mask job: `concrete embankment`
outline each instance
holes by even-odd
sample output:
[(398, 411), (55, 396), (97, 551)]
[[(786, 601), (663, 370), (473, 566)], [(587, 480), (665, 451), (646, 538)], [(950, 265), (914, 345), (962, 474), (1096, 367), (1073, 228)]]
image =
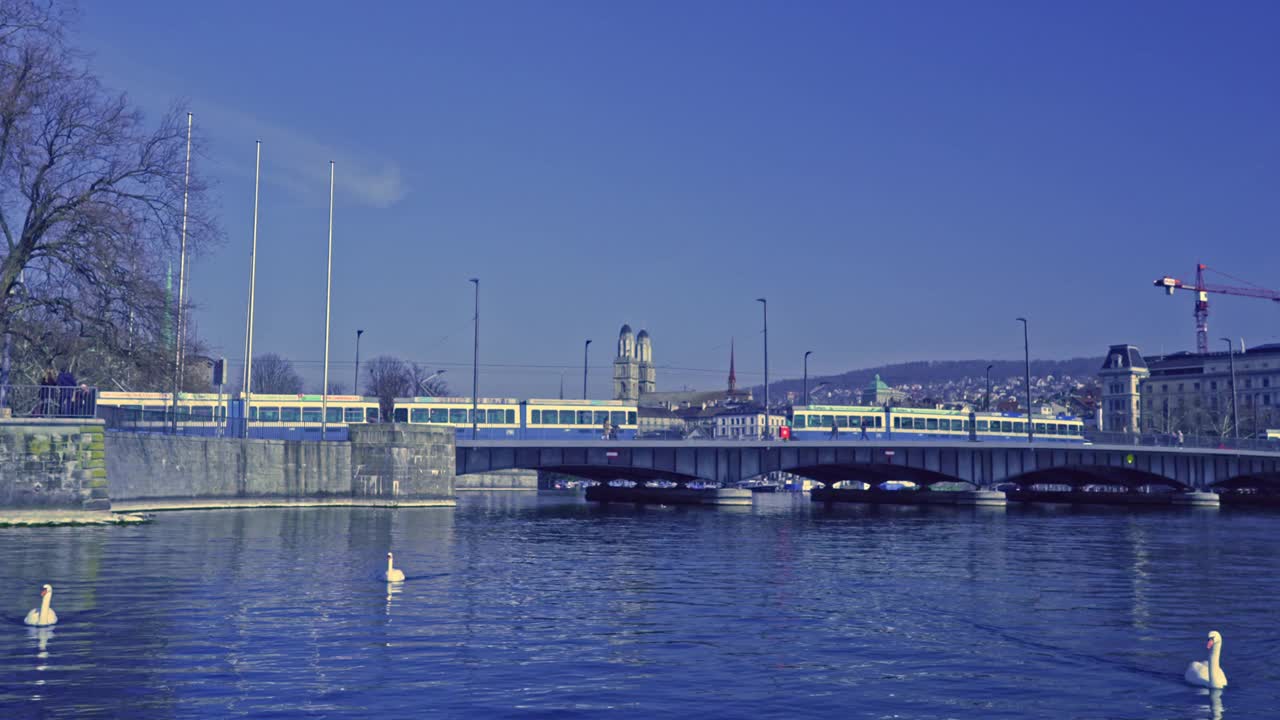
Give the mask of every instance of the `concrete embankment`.
[(25, 418), (0, 420), (0, 509), (29, 510), (44, 509), (100, 511), (109, 509), (103, 423), (98, 420)]

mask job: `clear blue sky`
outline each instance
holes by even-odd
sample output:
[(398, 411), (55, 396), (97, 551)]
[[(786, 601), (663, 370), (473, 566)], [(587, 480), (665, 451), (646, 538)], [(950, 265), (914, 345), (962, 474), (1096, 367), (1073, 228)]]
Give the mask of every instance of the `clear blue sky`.
[[(193, 264), (190, 286), (201, 334), (230, 359), (242, 358), (252, 204), (254, 139), (264, 140), (256, 350), (285, 354), (316, 378), (322, 351), (328, 160), (337, 160), (331, 373), (349, 386), (356, 327), (365, 328), (362, 358), (389, 353), (441, 368), (458, 394), (470, 391), (472, 275), (481, 277), (481, 395), (555, 396), (563, 369), (568, 393), (580, 393), (583, 339), (592, 338), (593, 396), (605, 397), (617, 330), (624, 321), (653, 334), (660, 389), (722, 386), (731, 336), (737, 338), (739, 382), (761, 380), (760, 296), (769, 296), (771, 377), (798, 377), (805, 349), (814, 375), (903, 360), (1022, 356), (1019, 315), (1030, 316), (1034, 357), (1101, 355), (1109, 343), (1136, 342), (1148, 353), (1194, 348), (1191, 294), (1168, 298), (1150, 284), (1166, 272), (1189, 279), (1198, 260), (1271, 288), (1280, 284), (1280, 4), (1179, 2), (767, 2), (546, 2), (423, 3), (86, 3), (77, 37), (106, 81), (154, 112), (185, 96), (210, 144), (203, 170), (216, 177), (227, 242)], [(1211, 334), (1242, 336), (1251, 344), (1280, 340), (1280, 307), (1264, 301), (1214, 296)]]

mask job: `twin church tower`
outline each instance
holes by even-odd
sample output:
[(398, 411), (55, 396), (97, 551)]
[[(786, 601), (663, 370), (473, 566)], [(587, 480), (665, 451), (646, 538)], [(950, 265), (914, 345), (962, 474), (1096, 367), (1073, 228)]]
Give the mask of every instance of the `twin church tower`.
[(652, 393), (656, 391), (656, 369), (653, 362), (651, 341), (648, 332), (642, 329), (637, 335), (633, 336), (631, 327), (627, 324), (623, 324), (619, 335), (613, 375), (613, 399), (637, 402), (642, 394)]

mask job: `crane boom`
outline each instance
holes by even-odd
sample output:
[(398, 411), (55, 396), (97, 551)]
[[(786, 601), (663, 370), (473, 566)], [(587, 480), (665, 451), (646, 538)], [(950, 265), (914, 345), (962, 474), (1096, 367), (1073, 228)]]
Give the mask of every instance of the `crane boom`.
[(1194, 284), (1189, 284), (1171, 276), (1163, 276), (1154, 282), (1155, 286), (1164, 288), (1167, 295), (1173, 295), (1176, 290), (1184, 290), (1197, 293), (1194, 309), (1197, 335), (1197, 349), (1200, 354), (1206, 354), (1208, 350), (1207, 320), (1208, 316), (1208, 294), (1210, 293), (1267, 299), (1280, 303), (1280, 292), (1263, 288), (1251, 288), (1204, 283), (1204, 271), (1209, 268), (1203, 264), (1196, 264), (1196, 280)]

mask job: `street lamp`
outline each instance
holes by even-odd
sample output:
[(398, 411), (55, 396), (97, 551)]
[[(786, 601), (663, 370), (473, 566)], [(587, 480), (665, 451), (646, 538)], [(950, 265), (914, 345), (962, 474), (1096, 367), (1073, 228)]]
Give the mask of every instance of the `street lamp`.
[(473, 283), (475, 287), (474, 316), (473, 374), (472, 409), (472, 440), (478, 439), (478, 415), (477, 411), (478, 397), (478, 329), (479, 317), (478, 308), (479, 278), (470, 278), (469, 281)]
[(1027, 403), (1027, 434), (1029, 443), (1033, 442), (1033, 429), (1029, 357), (1028, 322), (1026, 318), (1020, 317), (1016, 319), (1023, 324), (1024, 330), (1024, 348), (1025, 376)]
[(807, 380), (807, 364), (808, 358), (812, 353), (812, 351), (806, 351), (804, 354), (804, 367), (803, 396), (805, 405), (809, 405), (809, 396)]
[(1219, 339), (1228, 344), (1228, 349), (1231, 380), (1230, 378), (1231, 396), (1233, 437), (1238, 443), (1239, 437), (1239, 427), (1237, 405), (1236, 378), (1234, 364), (1234, 347), (1230, 338), (1224, 337)]
[(584, 400), (588, 399), (588, 367), (589, 347), (592, 341), (591, 339), (587, 339), (584, 344), (584, 356), (583, 379), (583, 398)]
[(360, 340), (364, 330), (362, 329), (357, 329), (357, 335), (355, 353), (355, 368), (353, 388), (353, 393), (356, 395), (360, 395), (358, 382), (359, 374), (359, 356)]
[(763, 315), (764, 364), (764, 423), (761, 433), (761, 439), (766, 439), (769, 434), (769, 424), (770, 416), (768, 364), (768, 346), (767, 323), (767, 298), (757, 298), (757, 301), (762, 303)]
[(986, 394), (984, 402), (984, 410), (989, 412), (990, 408), (991, 385), (990, 372), (993, 367), (993, 364), (988, 364), (986, 368)]

